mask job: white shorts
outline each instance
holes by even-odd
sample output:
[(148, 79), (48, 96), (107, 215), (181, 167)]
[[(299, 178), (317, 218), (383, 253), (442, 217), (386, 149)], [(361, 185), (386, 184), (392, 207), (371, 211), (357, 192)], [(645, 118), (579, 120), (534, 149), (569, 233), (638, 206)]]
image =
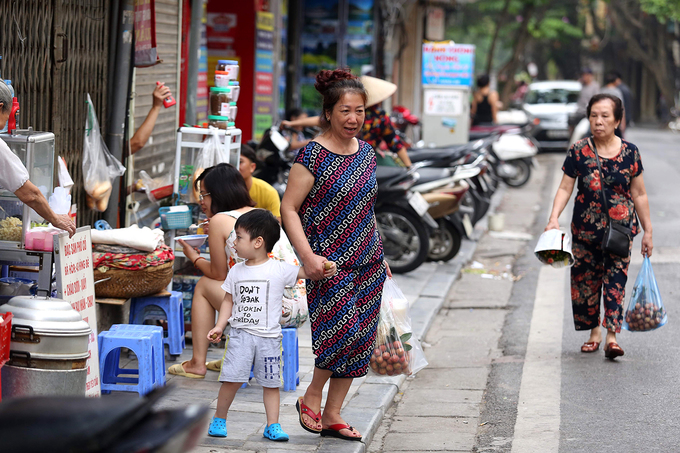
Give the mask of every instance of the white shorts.
[(253, 376), (262, 387), (269, 388), (280, 388), (283, 384), (281, 371), (283, 362), (281, 337), (277, 338), (259, 337), (237, 328), (231, 328), (226, 341), (226, 346), (219, 378), (219, 382), (245, 382), (249, 380), (252, 368)]

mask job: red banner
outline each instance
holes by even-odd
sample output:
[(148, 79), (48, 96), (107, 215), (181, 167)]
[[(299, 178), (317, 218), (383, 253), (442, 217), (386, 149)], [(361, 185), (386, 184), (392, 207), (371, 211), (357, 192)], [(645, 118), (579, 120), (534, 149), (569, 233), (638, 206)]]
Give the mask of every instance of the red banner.
[(134, 16), (135, 56), (134, 61), (136, 67), (146, 67), (161, 63), (157, 53), (155, 15), (155, 0), (134, 0)]

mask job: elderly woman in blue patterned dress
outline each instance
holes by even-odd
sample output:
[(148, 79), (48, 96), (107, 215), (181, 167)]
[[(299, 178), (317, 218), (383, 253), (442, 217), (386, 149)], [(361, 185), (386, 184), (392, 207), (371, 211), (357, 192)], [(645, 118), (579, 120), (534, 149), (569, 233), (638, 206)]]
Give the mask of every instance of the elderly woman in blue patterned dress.
[[(323, 95), (323, 111), (321, 119), (324, 132), (300, 151), (291, 170), (281, 209), (284, 226), (311, 279), (307, 281), (308, 300), (314, 352), (316, 356), (313, 379), (304, 396), (298, 399), (299, 424), (309, 432), (355, 441), (361, 440), (361, 434), (342, 419), (340, 411), (353, 379), (366, 375), (375, 337), (384, 280), (390, 272), (383, 259), (382, 242), (375, 224), (374, 206), (377, 193), (375, 152), (370, 145), (355, 137), (362, 127), (365, 116), (366, 92), (360, 80), (345, 70), (322, 71), (317, 75), (315, 87)], [(331, 278), (322, 278), (325, 261), (335, 261), (339, 272)], [(329, 379), (328, 397), (321, 416), (322, 390)]]

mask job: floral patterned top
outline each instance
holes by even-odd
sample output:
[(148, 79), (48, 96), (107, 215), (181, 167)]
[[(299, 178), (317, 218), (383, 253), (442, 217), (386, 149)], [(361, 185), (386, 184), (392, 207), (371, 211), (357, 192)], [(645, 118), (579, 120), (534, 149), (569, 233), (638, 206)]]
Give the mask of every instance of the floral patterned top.
[(393, 125), (389, 117), (384, 110), (379, 109), (376, 104), (366, 109), (365, 119), (361, 133), (358, 137), (370, 144), (373, 148), (377, 150), (381, 141), (384, 141), (389, 149), (395, 153), (405, 146), (404, 142), (397, 134)]
[[(583, 139), (572, 146), (568, 151), (562, 169), (567, 176), (578, 179), (578, 191), (575, 202), (572, 220), (572, 236), (584, 241), (598, 243), (602, 241), (608, 220), (603, 210), (600, 187), (602, 183), (599, 173), (596, 157), (587, 140)], [(639, 234), (639, 227), (630, 190), (632, 180), (643, 172), (643, 168), (638, 148), (632, 143), (622, 140), (621, 150), (617, 156), (610, 158), (599, 157), (604, 178), (604, 190), (609, 210), (609, 218), (628, 227), (632, 220), (633, 235)]]

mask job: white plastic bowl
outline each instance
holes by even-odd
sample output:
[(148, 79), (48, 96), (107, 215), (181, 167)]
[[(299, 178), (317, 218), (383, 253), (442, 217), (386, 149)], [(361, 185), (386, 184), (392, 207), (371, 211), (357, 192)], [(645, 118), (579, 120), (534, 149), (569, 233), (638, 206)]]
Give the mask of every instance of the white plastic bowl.
[(180, 236), (176, 238), (177, 240), (181, 239), (182, 240), (192, 247), (200, 247), (204, 243), (208, 236), (207, 234), (199, 234), (195, 235)]

